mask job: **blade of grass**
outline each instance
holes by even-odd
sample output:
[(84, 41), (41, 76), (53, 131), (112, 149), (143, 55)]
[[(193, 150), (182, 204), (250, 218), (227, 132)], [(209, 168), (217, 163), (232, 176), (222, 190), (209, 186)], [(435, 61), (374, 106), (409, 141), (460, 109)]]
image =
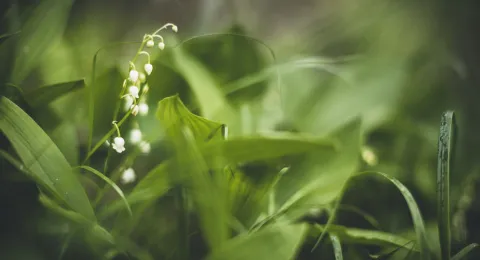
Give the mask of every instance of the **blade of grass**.
[(4, 150), (0, 149), (0, 157), (2, 157), (15, 167), (17, 169), (21, 172), (25, 174), (27, 176), (33, 177), (31, 173), (27, 170), (26, 169), (23, 164), (7, 152)]
[(0, 43), (1, 43), (5, 40), (20, 33), (22, 31), (16, 31), (18, 32), (11, 33), (7, 33), (0, 35)]
[(460, 260), (462, 259), (469, 253), (474, 249), (479, 246), (478, 244), (474, 243), (471, 244), (465, 247), (459, 252), (452, 257), (451, 260)]
[(381, 229), (379, 222), (371, 215), (368, 213), (354, 206), (342, 204), (342, 205), (339, 206), (339, 210), (344, 211), (348, 211), (357, 214), (361, 216), (370, 224), (375, 228), (377, 229)]
[(94, 174), (103, 180), (111, 186), (117, 193), (121, 198), (122, 199), (129, 214), (131, 217), (133, 214), (131, 208), (123, 192), (113, 181), (103, 174), (97, 170), (91, 167), (87, 166), (80, 166), (77, 168), (80, 168), (88, 171)]
[[(389, 247), (387, 246), (403, 247), (412, 242), (407, 239), (403, 237), (390, 233), (381, 231), (364, 229), (347, 227), (339, 225), (332, 224), (328, 229), (328, 233), (335, 235), (339, 239), (345, 244), (350, 244), (371, 245), (382, 246)], [(324, 232), (328, 226), (324, 225), (315, 225), (314, 227), (316, 232)], [(417, 252), (419, 249), (412, 246), (413, 250)]]
[(441, 252), (441, 259), (446, 260), (450, 259), (451, 251), (451, 241), (450, 218), (450, 191), (449, 187), (450, 179), (450, 171), (451, 171), (455, 140), (455, 120), (453, 111), (447, 111), (442, 115), (438, 143), (438, 158), (437, 181), (437, 213), (439, 237)]
[(341, 244), (339, 239), (338, 236), (335, 235), (330, 233), (329, 236), (332, 243), (333, 251), (334, 249), (335, 260), (343, 260), (343, 257)]
[(390, 182), (395, 185), (405, 199), (407, 203), (412, 219), (421, 255), (420, 259), (425, 260), (430, 259), (430, 251), (426, 234), (425, 225), (419, 209), (417, 204), (409, 190), (399, 181), (396, 179), (387, 175), (387, 174), (380, 172), (362, 172), (349, 178), (347, 182), (344, 185), (340, 197), (338, 198), (332, 214), (329, 219), (312, 250), (316, 248), (322, 239), (325, 234), (333, 224), (337, 212), (341, 201), (341, 197), (345, 192), (348, 187), (349, 182), (356, 177), (374, 174), (374, 175), (378, 175), (386, 179)]
[(393, 255), (401, 249), (407, 248), (406, 246), (409, 244), (413, 243), (413, 245), (408, 252), (408, 257), (415, 247), (415, 245), (414, 241), (409, 241), (409, 242), (401, 246), (399, 246), (392, 250), (386, 253), (383, 253), (374, 255), (370, 255), (371, 259), (385, 260), (389, 258), (389, 257)]
[(68, 93), (85, 87), (85, 83), (84, 79), (80, 79), (74, 81), (58, 83), (56, 84), (45, 86), (37, 88), (25, 93), (25, 98), (29, 103), (32, 107), (43, 106), (58, 98), (63, 95)]

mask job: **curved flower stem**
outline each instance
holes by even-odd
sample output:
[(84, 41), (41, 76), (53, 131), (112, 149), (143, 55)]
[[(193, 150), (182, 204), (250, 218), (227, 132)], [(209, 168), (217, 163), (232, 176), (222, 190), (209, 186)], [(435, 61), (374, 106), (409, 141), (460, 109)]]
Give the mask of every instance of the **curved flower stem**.
[(150, 54), (149, 53), (145, 51), (142, 51), (138, 54), (142, 54), (147, 56), (148, 63), (150, 64), (150, 60), (151, 62), (150, 58)]
[(120, 136), (121, 136), (119, 127), (118, 126), (116, 121), (112, 121), (112, 123), (115, 127), (117, 131), (117, 135)]
[[(115, 133), (116, 129), (115, 127), (112, 127), (110, 131), (105, 134), (103, 138), (98, 142), (96, 144), (91, 150), (88, 154), (84, 160), (83, 165), (87, 162), (90, 157), (103, 145), (103, 143)], [(127, 120), (131, 113), (131, 110), (129, 110), (124, 116), (117, 124), (118, 128), (119, 127)]]

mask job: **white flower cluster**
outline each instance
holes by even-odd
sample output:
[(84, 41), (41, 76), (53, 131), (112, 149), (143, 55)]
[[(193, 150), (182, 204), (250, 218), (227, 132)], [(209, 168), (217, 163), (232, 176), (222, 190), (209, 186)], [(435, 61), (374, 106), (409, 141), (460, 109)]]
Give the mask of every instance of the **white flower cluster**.
[[(165, 47), (164, 38), (159, 34), (161, 31), (170, 27), (173, 32), (177, 32), (178, 30), (177, 26), (171, 23), (167, 23), (152, 34), (146, 34), (144, 37), (139, 50), (130, 63), (130, 67), (127, 79), (124, 80), (121, 94), (124, 104), (124, 110), (131, 113), (134, 116), (140, 115), (143, 116), (148, 114), (149, 108), (146, 99), (146, 95), (149, 89), (147, 82), (147, 76), (150, 76), (153, 71), (153, 65), (151, 64), (150, 55), (148, 52), (143, 50), (145, 46), (149, 48), (155, 46), (155, 42), (158, 38), (158, 48), (162, 51)], [(142, 135), (139, 129), (132, 130), (130, 139), (132, 143), (138, 145), (140, 149), (143, 153), (150, 153), (150, 145), (147, 141), (142, 141)], [(121, 137), (119, 128), (115, 120), (114, 123), (118, 136), (113, 139), (112, 148), (119, 153), (125, 152), (125, 140)], [(143, 66), (144, 72), (139, 72), (136, 68), (135, 63), (140, 55), (143, 55), (147, 57), (147, 62)]]

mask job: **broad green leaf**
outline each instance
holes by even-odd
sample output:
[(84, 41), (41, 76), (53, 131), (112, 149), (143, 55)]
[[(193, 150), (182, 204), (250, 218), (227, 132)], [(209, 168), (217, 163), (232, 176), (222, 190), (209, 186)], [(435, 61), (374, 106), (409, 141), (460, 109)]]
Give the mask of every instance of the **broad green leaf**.
[(53, 45), (53, 43), (61, 38), (67, 23), (73, 0), (47, 0), (39, 2), (22, 28), (22, 32), (19, 38), (19, 46), (16, 53), (16, 59), (13, 72), (13, 82), (18, 84), (22, 82), (36, 66), (38, 66), (43, 57)]
[(335, 151), (335, 143), (331, 141), (319, 138), (309, 135), (282, 133), (271, 133), (263, 135), (235, 137), (229, 140), (212, 142), (208, 143), (202, 148), (202, 152), (208, 164), (213, 166), (217, 161), (226, 164), (232, 164), (251, 161), (258, 161), (271, 159), (291, 155), (314, 151), (326, 151), (332, 153)]
[(59, 83), (34, 89), (25, 93), (25, 98), (29, 103), (33, 107), (45, 106), (54, 100), (68, 93), (85, 87), (85, 83), (84, 79), (75, 80), (75, 81)]
[(451, 260), (461, 260), (465, 258), (472, 250), (479, 246), (478, 244), (474, 243), (472, 243), (464, 248), (459, 252), (452, 257)]
[(236, 118), (236, 113), (222, 92), (218, 85), (218, 84), (211, 74), (200, 62), (180, 48), (173, 49), (175, 67), (181, 75), (183, 75), (196, 97), (201, 111), (202, 116), (217, 121), (223, 122), (228, 125), (231, 129), (235, 129), (237, 121)]
[(285, 173), (276, 185), (276, 200), (281, 211), (288, 210), (293, 210), (290, 217), (297, 218), (304, 214), (310, 209), (312, 205), (326, 205), (335, 199), (340, 193), (343, 186), (358, 167), (361, 141), (360, 126), (360, 121), (355, 120), (336, 133), (332, 138), (339, 143), (337, 151), (323, 149), (309, 155), (301, 165), (293, 165), (290, 170)]
[(52, 192), (65, 202), (70, 208), (79, 213), (90, 220), (95, 221), (95, 215), (85, 191), (63, 155), (58, 148), (47, 135), (28, 115), (12, 102), (3, 96), (0, 100), (0, 129), (9, 140), (25, 166), (35, 177), (43, 187)]
[[(343, 243), (348, 244), (377, 245), (375, 246), (388, 246), (403, 247), (411, 241), (397, 235), (381, 231), (353, 228), (337, 225), (332, 225), (328, 228), (328, 232), (338, 237)], [(325, 226), (319, 225), (315, 225), (316, 232), (311, 234), (318, 236), (321, 232), (325, 230)], [(412, 248), (416, 251), (418, 251), (418, 248)]]
[(183, 127), (187, 127), (191, 130), (194, 137), (198, 142), (206, 142), (212, 140), (223, 139), (222, 130), (224, 126), (222, 124), (214, 122), (202, 117), (195, 115), (188, 110), (180, 99), (178, 95), (165, 98), (159, 102), (156, 114), (157, 119), (159, 120), (169, 136), (174, 138), (180, 135)]
[(442, 115), (438, 143), (438, 152), (437, 187), (437, 213), (439, 237), (441, 252), (441, 259), (445, 260), (449, 260), (451, 256), (451, 251), (450, 208), (450, 174), (455, 142), (455, 130), (456, 125), (453, 111), (447, 111)]
[(264, 228), (257, 232), (250, 234), (245, 233), (230, 240), (220, 248), (213, 251), (207, 259), (210, 260), (240, 260), (263, 259), (289, 260), (294, 259), (298, 249), (303, 240), (307, 226), (302, 224), (294, 224), (278, 223)]
[(176, 168), (176, 173), (181, 175), (183, 183), (188, 188), (187, 191), (195, 206), (199, 216), (201, 230), (204, 237), (211, 250), (219, 247), (225, 243), (229, 236), (229, 222), (230, 218), (228, 204), (225, 187), (227, 176), (224, 172), (211, 172), (203, 157), (192, 132), (187, 127), (181, 130), (182, 136), (175, 142), (176, 150), (182, 155), (175, 157)]

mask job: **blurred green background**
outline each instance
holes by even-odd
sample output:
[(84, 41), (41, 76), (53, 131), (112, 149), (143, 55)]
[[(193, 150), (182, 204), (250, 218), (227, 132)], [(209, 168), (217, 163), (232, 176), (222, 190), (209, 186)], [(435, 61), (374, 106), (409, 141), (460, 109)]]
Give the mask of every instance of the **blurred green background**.
[[(0, 47), (0, 94), (9, 98), (26, 111), (52, 139), (72, 166), (80, 165), (88, 152), (89, 133), (95, 145), (109, 130), (120, 87), (128, 72), (128, 62), (135, 53), (144, 34), (152, 32), (167, 22), (177, 24), (178, 34), (165, 33), (166, 49), (152, 51), (153, 74), (148, 78), (150, 113), (136, 121), (130, 120), (122, 130), (127, 135), (129, 129), (139, 126), (148, 140), (152, 140), (152, 150), (148, 156), (138, 156), (133, 164), (139, 178), (172, 154), (171, 147), (164, 145), (165, 135), (155, 118), (158, 100), (177, 94), (189, 109), (212, 120), (228, 124), (232, 137), (279, 131), (300, 132), (325, 137), (342, 130), (357, 118), (361, 118), (362, 151), (372, 151), (375, 161), (364, 159), (356, 170), (382, 171), (398, 179), (410, 189), (421, 209), (433, 246), (438, 247), (436, 240), (436, 188), (437, 142), (440, 116), (444, 110), (456, 110), (459, 129), (454, 168), (451, 176), (453, 252), (457, 251), (467, 244), (480, 242), (478, 219), (480, 215), (478, 188), (480, 131), (479, 72), (478, 3), (473, 0), (448, 1), (338, 0), (257, 1), (237, 0), (139, 0), (97, 1), (50, 0), (24, 1), (6, 0), (1, 2)], [(0, 161), (0, 259), (56, 259), (73, 227), (47, 210), (39, 203), (37, 186), (2, 157)], [(412, 224), (406, 203), (397, 190), (374, 179), (358, 180), (344, 195), (344, 203), (362, 210), (375, 218), (382, 230), (410, 237)], [(166, 259), (164, 252), (175, 245), (169, 238), (149, 235), (153, 228), (162, 234), (177, 217), (170, 199), (157, 202), (144, 217), (144, 224), (133, 232), (138, 247), (149, 250), (155, 259)], [(83, 79), (88, 86), (94, 80), (94, 128), (88, 121), (88, 92), (86, 86), (72, 87), (72, 91), (49, 103), (24, 106), (22, 95), (39, 87)], [(201, 89), (212, 82), (199, 80), (194, 67), (183, 67), (176, 46), (210, 72), (216, 85), (236, 113), (235, 118), (227, 113), (213, 116), (204, 114), (210, 91)], [(63, 259), (93, 259), (96, 252), (81, 239), (72, 239)], [(340, 211), (337, 222), (345, 226), (371, 228), (359, 215)], [(260, 187), (263, 182), (258, 173), (272, 170), (268, 163), (246, 164), (244, 170)], [(103, 146), (91, 157), (90, 166), (102, 170), (109, 150)], [(304, 249), (298, 259), (335, 259), (321, 248), (316, 254)], [(201, 258), (205, 253), (205, 241), (195, 236), (191, 251)], [(360, 257), (370, 247), (351, 248), (344, 259), (369, 259)], [(92, 176), (81, 179), (88, 192), (94, 193), (95, 185), (105, 185)], [(113, 170), (129, 156), (123, 154), (109, 159), (108, 166)], [(16, 154), (4, 136), (0, 136), (1, 149)], [(95, 71), (92, 77), (92, 60), (97, 53)], [(127, 193), (134, 185), (119, 186)], [(119, 224), (108, 222), (102, 224), (109, 228)], [(169, 259), (181, 259), (178, 254)]]

